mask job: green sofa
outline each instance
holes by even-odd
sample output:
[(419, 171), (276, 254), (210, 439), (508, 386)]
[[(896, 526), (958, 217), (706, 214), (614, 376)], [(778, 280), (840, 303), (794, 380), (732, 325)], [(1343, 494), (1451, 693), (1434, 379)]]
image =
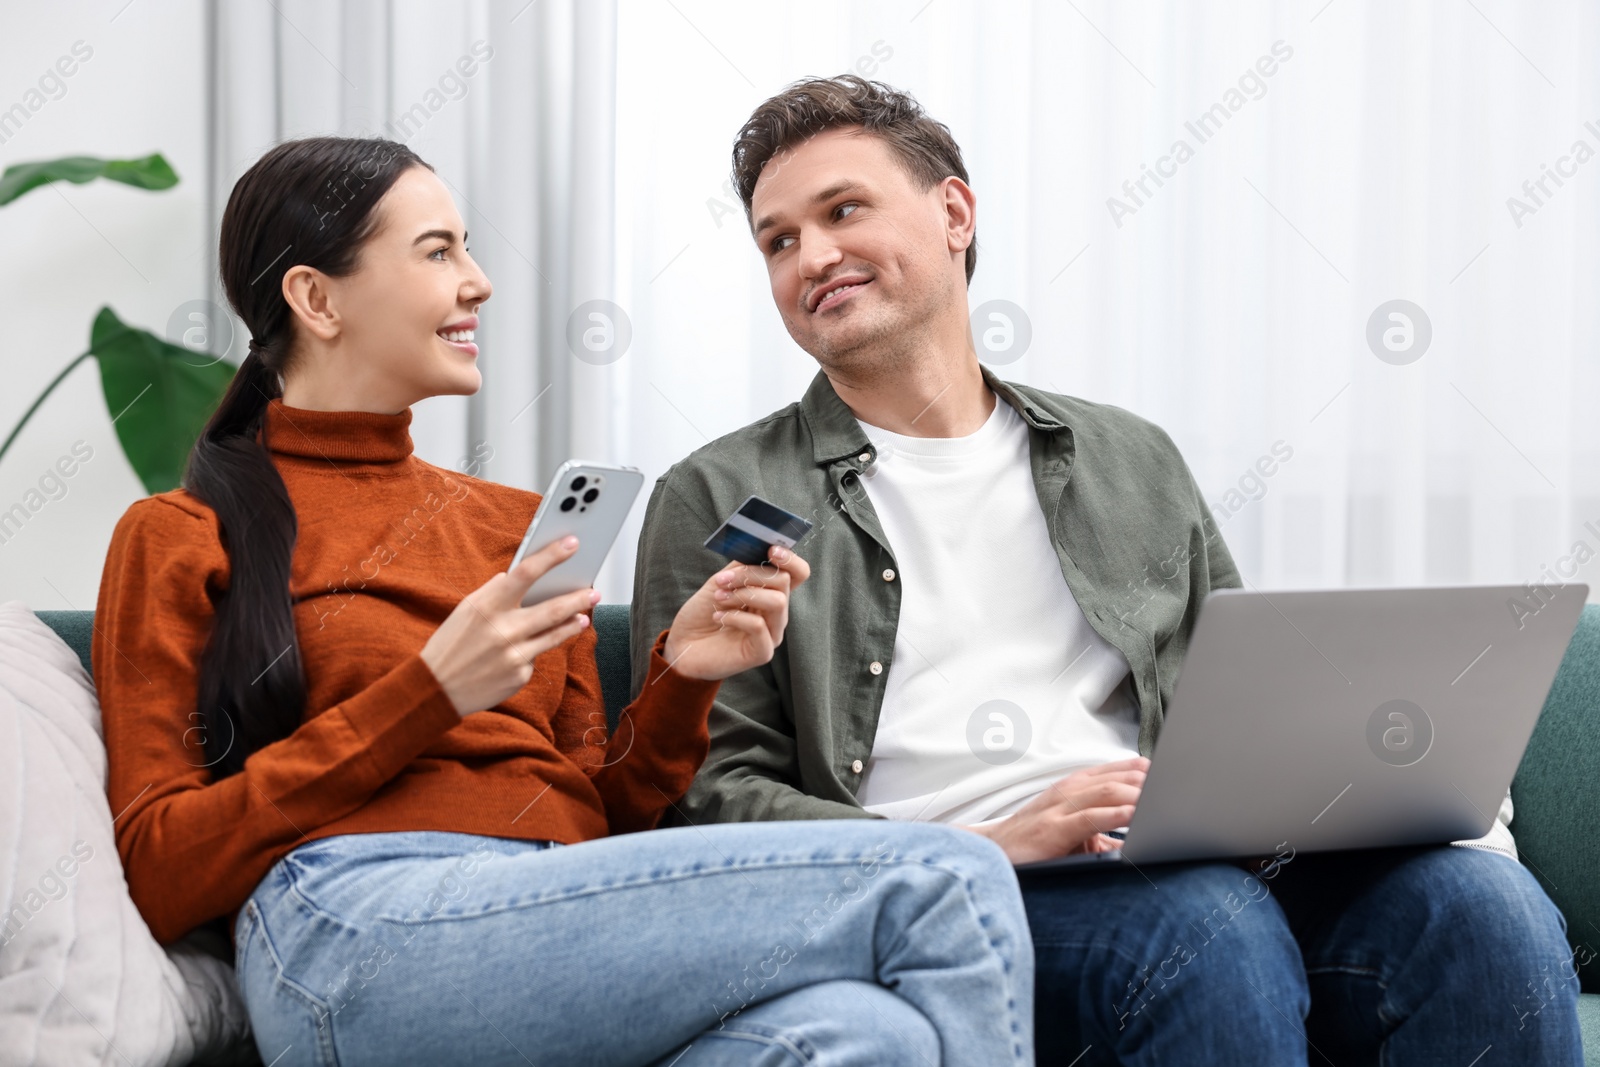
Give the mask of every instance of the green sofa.
[[(1512, 828), (1523, 859), (1565, 915), (1584, 992), (1580, 1006), (1587, 1062), (1600, 1065), (1600, 847), (1594, 836), (1600, 828), (1600, 606), (1588, 606), (1584, 611), (1512, 787), (1516, 811)], [(595, 614), (599, 666), (607, 712), (612, 726), (630, 694), (628, 605), (598, 605)], [(90, 669), (91, 611), (44, 611), (36, 613), (78, 653), (86, 669)], [(1508, 1004), (1494, 1010), (1513, 1010)]]

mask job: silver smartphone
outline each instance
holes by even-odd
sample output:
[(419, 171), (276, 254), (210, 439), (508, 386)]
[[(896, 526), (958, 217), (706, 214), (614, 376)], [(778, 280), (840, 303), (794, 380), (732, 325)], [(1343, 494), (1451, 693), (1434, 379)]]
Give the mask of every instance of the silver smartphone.
[(577, 552), (535, 580), (520, 601), (525, 608), (553, 597), (591, 587), (621, 529), (642, 486), (644, 477), (639, 469), (570, 460), (558, 468), (508, 569), (514, 569), (524, 557), (572, 534), (580, 540)]

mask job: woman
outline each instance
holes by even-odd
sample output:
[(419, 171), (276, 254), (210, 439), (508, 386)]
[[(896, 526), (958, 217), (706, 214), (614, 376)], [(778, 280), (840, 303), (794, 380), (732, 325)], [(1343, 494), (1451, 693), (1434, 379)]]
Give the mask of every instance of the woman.
[(222, 221), (220, 267), (229, 300), (253, 336), (249, 353), (190, 456), (185, 488), (136, 502), (114, 531), (98, 605), (94, 658), (110, 762), (108, 787), (130, 893), (163, 943), (220, 916), (233, 922), (239, 979), (265, 1063), (817, 1064), (1030, 1064), (1032, 953), (1014, 877), (996, 845), (962, 830), (872, 820), (651, 829), (686, 790), (708, 747), (706, 719), (719, 679), (767, 662), (784, 633), (789, 594), (809, 573), (802, 558), (774, 549), (770, 567), (732, 565), (709, 576), (654, 645), (649, 674), (613, 738), (607, 736), (588, 613), (599, 596), (591, 589), (521, 608), (522, 591), (576, 547), (556, 543), (505, 573), (539, 497), (434, 467), (412, 456), (410, 405), (433, 394), (472, 394), (481, 384), (472, 332), (491, 285), (466, 251), (463, 226), (444, 184), (410, 150), (390, 141), (314, 138), (274, 147), (235, 186)]

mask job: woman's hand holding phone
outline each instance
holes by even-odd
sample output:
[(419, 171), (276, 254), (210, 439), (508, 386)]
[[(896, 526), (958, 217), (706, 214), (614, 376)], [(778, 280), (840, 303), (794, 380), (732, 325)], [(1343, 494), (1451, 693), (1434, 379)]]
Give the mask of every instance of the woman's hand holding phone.
[(587, 613), (600, 598), (592, 587), (559, 596), (525, 607), (520, 606), (521, 598), (534, 581), (561, 562), (571, 557), (578, 547), (577, 537), (567, 537), (527, 556), (509, 571), (497, 573), (479, 588), (466, 595), (426, 643), (420, 654), (462, 717), (497, 705), (521, 689), (532, 677), (535, 657), (571, 638), (591, 624)]
[(787, 628), (789, 595), (809, 577), (809, 564), (792, 551), (781, 546), (771, 546), (766, 564), (750, 565), (734, 562), (711, 576), (682, 607), (675, 618), (665, 644), (664, 655), (673, 670), (688, 677), (716, 681), (770, 661)]

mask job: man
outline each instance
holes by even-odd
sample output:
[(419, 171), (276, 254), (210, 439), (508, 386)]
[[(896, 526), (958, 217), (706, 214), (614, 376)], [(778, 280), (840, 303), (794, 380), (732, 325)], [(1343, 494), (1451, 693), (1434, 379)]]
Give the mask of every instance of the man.
[[(712, 751), (678, 814), (688, 822), (873, 817), (951, 822), (995, 839), (1016, 863), (1115, 846), (1104, 833), (1129, 822), (1200, 603), (1211, 589), (1240, 585), (1238, 572), (1179, 453), (1163, 430), (1123, 410), (999, 381), (975, 357), (966, 294), (976, 261), (976, 199), (950, 133), (904, 93), (848, 76), (798, 83), (755, 110), (734, 145), (734, 177), (786, 328), (822, 368), (801, 401), (709, 445), (676, 465), (655, 484), (641, 538), (633, 605), (636, 690), (650, 642), (715, 558), (699, 544), (750, 493), (810, 516), (817, 526), (802, 545), (814, 578), (793, 596), (786, 640), (770, 664), (727, 680), (711, 713)], [(1469, 1065), (1492, 1047), (1493, 1063), (1580, 1064), (1575, 981), (1560, 915), (1520, 863), (1487, 850), (1444, 846), (1295, 857), (1291, 846), (1263, 869), (1218, 861), (1022, 878), (1036, 954), (1039, 1063), (1236, 1063), (1379, 1062)]]

